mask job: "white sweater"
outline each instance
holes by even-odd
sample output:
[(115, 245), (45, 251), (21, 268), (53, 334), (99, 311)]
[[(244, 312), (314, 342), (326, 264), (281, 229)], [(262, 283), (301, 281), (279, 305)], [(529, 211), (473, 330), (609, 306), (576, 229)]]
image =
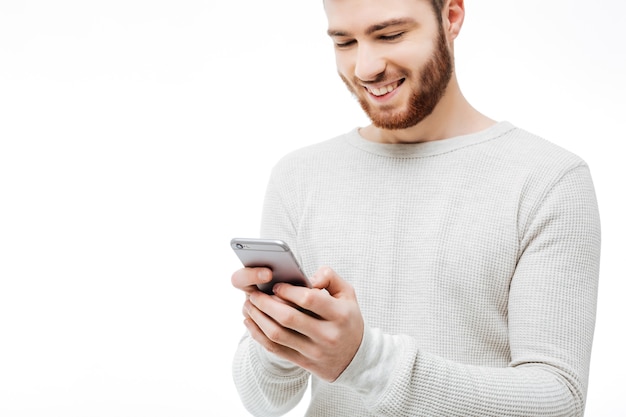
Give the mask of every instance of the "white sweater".
[[(308, 275), (326, 264), (354, 286), (366, 325), (363, 341), (351, 364), (333, 384), (312, 377), (311, 403), (306, 416), (350, 417), (365, 416), (580, 416), (584, 408), (595, 319), (600, 249), (600, 223), (594, 189), (587, 165), (579, 157), (504, 121), (480, 133), (432, 142), (396, 145), (374, 143), (361, 138), (357, 129), (336, 138), (290, 153), (275, 166), (267, 190), (261, 233), (262, 237), (283, 239), (293, 247)], [(266, 352), (245, 334), (233, 361), (233, 376), (244, 405), (256, 416), (276, 416), (284, 414), (302, 398), (311, 374)]]

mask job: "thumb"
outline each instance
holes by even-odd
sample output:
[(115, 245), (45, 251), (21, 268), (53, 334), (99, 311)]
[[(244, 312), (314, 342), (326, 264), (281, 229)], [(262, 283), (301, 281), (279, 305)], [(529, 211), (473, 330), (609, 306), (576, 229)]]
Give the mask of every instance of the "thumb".
[(344, 280), (330, 267), (325, 266), (319, 268), (311, 278), (312, 284), (314, 288), (322, 289), (326, 289), (331, 296), (338, 296), (344, 293), (348, 292), (352, 293), (353, 291), (352, 287), (348, 282)]

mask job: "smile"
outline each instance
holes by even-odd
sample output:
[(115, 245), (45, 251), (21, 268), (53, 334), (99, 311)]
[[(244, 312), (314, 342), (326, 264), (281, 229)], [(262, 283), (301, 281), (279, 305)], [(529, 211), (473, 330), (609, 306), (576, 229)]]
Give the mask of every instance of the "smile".
[(402, 84), (403, 80), (400, 80), (393, 83), (377, 88), (366, 86), (365, 87), (366, 90), (371, 94), (378, 97), (385, 95), (395, 90), (398, 86)]

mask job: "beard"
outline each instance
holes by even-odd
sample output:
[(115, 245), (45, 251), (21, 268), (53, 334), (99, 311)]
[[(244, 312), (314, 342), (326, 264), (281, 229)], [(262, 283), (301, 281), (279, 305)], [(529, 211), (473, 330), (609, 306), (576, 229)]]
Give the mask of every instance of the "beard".
[[(351, 92), (358, 100), (362, 108), (372, 122), (376, 127), (389, 130), (404, 129), (414, 126), (431, 114), (443, 96), (451, 78), (453, 71), (452, 57), (448, 48), (446, 38), (441, 24), (435, 51), (421, 70), (419, 86), (413, 89), (406, 109), (402, 110), (392, 111), (390, 107), (381, 106), (377, 107), (372, 105), (363, 95), (368, 94), (366, 90), (359, 90), (360, 94), (354, 88), (362, 83), (355, 76), (352, 84), (340, 73), (341, 78)], [(386, 73), (379, 74), (374, 82), (379, 83), (384, 81)], [(404, 73), (406, 79), (408, 74)]]

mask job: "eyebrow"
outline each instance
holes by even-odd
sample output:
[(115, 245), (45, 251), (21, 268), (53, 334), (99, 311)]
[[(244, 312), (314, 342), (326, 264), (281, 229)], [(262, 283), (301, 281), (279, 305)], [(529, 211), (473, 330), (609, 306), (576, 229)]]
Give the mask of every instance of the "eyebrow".
[[(411, 18), (393, 18), (383, 22), (369, 26), (365, 32), (368, 36), (378, 31), (386, 29), (390, 27), (399, 26), (410, 24), (414, 24), (415, 20)], [(328, 29), (327, 34), (331, 37), (337, 37), (350, 36), (350, 33), (345, 31), (339, 30)]]

